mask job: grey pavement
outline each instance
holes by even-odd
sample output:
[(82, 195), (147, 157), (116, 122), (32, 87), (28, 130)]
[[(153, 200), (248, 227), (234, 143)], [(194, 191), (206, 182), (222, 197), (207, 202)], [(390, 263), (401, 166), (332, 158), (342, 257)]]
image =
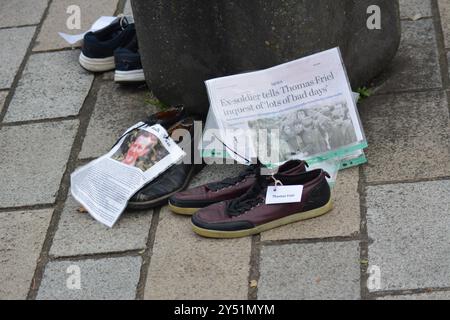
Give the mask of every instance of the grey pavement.
[[(92, 1), (84, 0), (3, 0), (0, 15), (0, 41), (3, 45), (0, 55), (0, 179), (0, 270), (0, 299), (226, 299), (320, 299), (437, 300), (450, 298), (450, 161), (449, 128), (450, 58), (450, 0), (400, 0), (403, 35), (399, 51), (394, 61), (373, 84), (373, 95), (362, 102), (359, 109), (369, 145), (367, 152), (369, 164), (340, 172), (333, 194), (335, 209), (323, 217), (286, 226), (253, 237), (233, 240), (202, 239), (191, 232), (189, 218), (174, 215), (165, 207), (136, 212), (126, 212), (114, 228), (106, 228), (84, 213), (69, 193), (70, 173), (81, 165), (107, 151), (126, 128), (159, 109), (148, 102), (154, 97), (146, 86), (119, 86), (112, 81), (112, 73), (94, 75), (83, 70), (77, 63), (79, 48), (71, 48), (60, 39), (56, 31), (79, 33), (66, 27), (67, 5), (78, 5), (83, 12), (82, 29), (86, 29), (98, 16), (132, 12), (129, 1), (109, 0)], [(206, 166), (193, 180), (192, 187), (238, 173), (242, 166)]]
[(261, 276), (258, 293), (258, 298), (265, 300), (288, 300), (292, 299), (301, 300), (328, 299), (351, 300), (360, 299), (360, 289), (359, 244), (357, 240), (349, 242), (336, 242), (293, 244), (263, 247), (261, 254), (260, 270)]
[(73, 51), (69, 51), (35, 54), (31, 55), (25, 68), (24, 73), (18, 84), (4, 121), (9, 122), (25, 121), (73, 116), (78, 114), (93, 82), (94, 76), (83, 69), (80, 68), (77, 62), (77, 57), (80, 55), (78, 50)]
[(378, 290), (390, 291), (423, 288), (445, 288), (450, 287), (450, 279), (447, 274), (450, 269), (450, 209), (450, 180), (423, 182), (369, 187), (367, 191), (367, 225), (368, 235), (372, 242), (369, 246), (369, 262), (373, 265), (379, 266), (383, 273), (381, 286)]
[(0, 40), (3, 45), (0, 54), (0, 61), (2, 61), (2, 67), (0, 70), (0, 89), (8, 88), (11, 87), (17, 72), (26, 54), (36, 28), (32, 26), (28, 27), (5, 29), (0, 29)]
[(400, 0), (401, 7), (400, 5), (401, 18), (406, 19), (414, 19), (419, 18), (432, 17), (432, 8), (431, 4), (432, 0)]
[(50, 250), (50, 255), (57, 257), (87, 255), (105, 253), (111, 253), (124, 252), (134, 250), (144, 250), (146, 247), (152, 216), (151, 212), (138, 212), (126, 214), (115, 226), (112, 230), (92, 219), (87, 213), (79, 212), (80, 206), (70, 195), (64, 206), (56, 233), (53, 239), (53, 244)]
[(398, 52), (387, 72), (386, 80), (381, 87), (376, 90), (381, 93), (407, 90), (421, 90), (435, 88), (442, 88), (442, 80), (439, 59), (438, 47), (434, 25), (432, 19), (423, 19), (415, 21), (406, 20), (402, 21), (402, 38)]
[(8, 92), (6, 91), (0, 91), (0, 113), (2, 112), (3, 106), (5, 102), (6, 96), (7, 98)]
[(83, 159), (97, 157), (107, 152), (126, 129), (132, 124), (144, 119), (150, 114), (156, 111), (156, 108), (148, 106), (144, 102), (149, 95), (147, 87), (125, 87), (117, 84), (112, 81), (106, 81), (101, 84), (97, 94), (97, 100), (89, 124), (83, 144), (81, 152), (79, 157)]
[(80, 14), (82, 14), (80, 21), (80, 29), (85, 30), (89, 29), (94, 22), (101, 16), (111, 16), (118, 11), (118, 0), (98, 0), (94, 1), (86, 0), (53, 0), (48, 10), (48, 14), (45, 20), (43, 21), (41, 30), (33, 47), (33, 51), (44, 51), (70, 48), (71, 46), (64, 41), (56, 32), (62, 32), (70, 34), (77, 34), (81, 33), (80, 30), (74, 29), (69, 28), (66, 22), (69, 15), (66, 13), (69, 6), (78, 6)]
[[(70, 299), (85, 300), (131, 300), (135, 298), (140, 273), (141, 263), (141, 257), (128, 257), (96, 259), (95, 260), (89, 259), (81, 261), (57, 261), (47, 264), (37, 299), (42, 300), (66, 300)], [(78, 272), (81, 280), (78, 287), (76, 280), (72, 283), (69, 275), (76, 275)]]
[(7, 182), (0, 184), (0, 208), (20, 206), (30, 206), (38, 204), (47, 204), (54, 203), (59, 189), (62, 177), (64, 173), (78, 126), (78, 120), (66, 120), (53, 123), (42, 123), (26, 124), (19, 126), (3, 126), (0, 130), (0, 148), (2, 152), (0, 156), (1, 165), (0, 170), (0, 180)]
[(30, 25), (35, 25), (39, 24), (47, 7), (49, 0), (35, 0), (31, 1), (27, 0), (3, 0), (1, 9), (0, 14), (0, 28), (10, 27), (14, 27)]
[(1, 254), (0, 263), (1, 268), (0, 279), (2, 285), (0, 288), (0, 295), (2, 299), (26, 299), (32, 282), (36, 266), (36, 262), (39, 258), (50, 222), (53, 212), (50, 208), (42, 210), (13, 211), (5, 212), (0, 212), (0, 216), (2, 220), (0, 227), (0, 250)]

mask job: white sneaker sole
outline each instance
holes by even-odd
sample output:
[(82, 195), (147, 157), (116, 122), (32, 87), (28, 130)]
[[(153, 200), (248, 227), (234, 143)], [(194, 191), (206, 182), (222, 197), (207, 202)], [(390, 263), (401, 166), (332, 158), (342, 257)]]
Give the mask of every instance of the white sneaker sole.
[(82, 67), (89, 71), (94, 72), (102, 72), (109, 71), (115, 69), (115, 67), (114, 56), (105, 58), (91, 58), (87, 57), (81, 53), (80, 52), (79, 62)]
[(124, 71), (120, 71), (116, 70), (115, 73), (114, 81), (117, 82), (141, 82), (145, 81), (145, 78), (143, 68), (138, 70)]

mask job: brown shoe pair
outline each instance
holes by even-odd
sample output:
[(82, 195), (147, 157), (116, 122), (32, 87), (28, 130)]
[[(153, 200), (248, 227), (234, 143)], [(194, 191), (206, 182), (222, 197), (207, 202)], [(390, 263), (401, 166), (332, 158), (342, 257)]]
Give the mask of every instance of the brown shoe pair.
[(220, 182), (208, 184), (176, 194), (169, 199), (169, 208), (175, 213), (187, 215), (192, 215), (193, 231), (202, 236), (214, 238), (237, 238), (255, 234), (287, 224), (316, 217), (329, 212), (332, 208), (331, 193), (327, 180), (328, 174), (322, 170), (306, 171), (306, 163), (302, 161), (289, 161), (278, 169), (277, 173), (272, 176), (264, 176), (260, 174), (261, 167), (257, 165), (250, 166), (237, 177), (226, 179)]

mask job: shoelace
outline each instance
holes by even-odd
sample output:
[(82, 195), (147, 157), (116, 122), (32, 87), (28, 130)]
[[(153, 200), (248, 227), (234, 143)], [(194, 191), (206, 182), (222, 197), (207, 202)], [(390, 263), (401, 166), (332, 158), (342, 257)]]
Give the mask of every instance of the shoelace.
[(117, 18), (121, 19), (119, 20), (119, 24), (121, 27), (123, 31), (129, 24), (128, 20), (124, 14), (122, 13), (117, 16)]
[(263, 199), (260, 195), (262, 190), (268, 186), (270, 182), (266, 176), (261, 176), (259, 168), (256, 173), (257, 179), (255, 183), (249, 191), (241, 197), (233, 200), (228, 203), (227, 210), (228, 215), (233, 216), (239, 216), (255, 207), (263, 201)]
[(218, 191), (228, 187), (233, 186), (242, 181), (250, 175), (255, 174), (257, 169), (261, 166), (258, 164), (253, 164), (248, 167), (237, 176), (231, 178), (227, 178), (219, 182), (213, 183), (207, 185), (208, 189), (212, 191)]

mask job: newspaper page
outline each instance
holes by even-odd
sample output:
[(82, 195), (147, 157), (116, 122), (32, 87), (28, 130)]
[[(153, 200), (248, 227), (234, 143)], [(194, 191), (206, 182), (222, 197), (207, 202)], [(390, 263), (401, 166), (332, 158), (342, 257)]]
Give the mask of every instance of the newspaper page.
[(225, 146), (230, 156), (240, 163), (245, 163), (258, 157), (262, 163), (281, 163), (294, 158), (323, 160), (351, 155), (367, 146), (361, 123), (339, 48), (336, 48), (264, 70), (214, 79), (206, 81), (212, 115), (219, 129), (217, 137)]
[(185, 152), (172, 140), (165, 129), (161, 125), (148, 126), (143, 123), (139, 123), (129, 129), (120, 140), (107, 154), (76, 170), (71, 176), (71, 192), (75, 199), (98, 221), (110, 227), (114, 225), (126, 207), (129, 200), (136, 192), (164, 172), (171, 166), (180, 161), (185, 156)]
[[(205, 124), (205, 133), (201, 142), (203, 142), (197, 146), (206, 162), (211, 164), (216, 163), (222, 164), (228, 161), (233, 164), (234, 158), (231, 157), (230, 152), (217, 136), (217, 132), (220, 135), (218, 124), (213, 111), (210, 108)], [(367, 162), (367, 159), (362, 149), (341, 157), (332, 158), (331, 162), (340, 162), (340, 169), (344, 169), (363, 164)], [(356, 106), (358, 102), (360, 95), (359, 93), (353, 92), (353, 99)], [(323, 163), (319, 157), (317, 163)], [(305, 161), (309, 159), (301, 159)]]

